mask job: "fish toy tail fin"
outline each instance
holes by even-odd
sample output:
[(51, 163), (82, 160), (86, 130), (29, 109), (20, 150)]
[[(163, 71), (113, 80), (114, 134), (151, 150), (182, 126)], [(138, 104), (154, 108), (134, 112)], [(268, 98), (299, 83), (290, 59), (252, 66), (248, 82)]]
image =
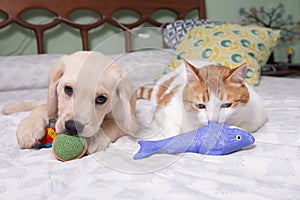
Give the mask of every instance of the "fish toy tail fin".
[(134, 155), (134, 158), (135, 160), (145, 158), (159, 151), (163, 148), (165, 144), (163, 143), (157, 143), (157, 141), (147, 141), (141, 140), (137, 142), (140, 146), (140, 147), (139, 151)]

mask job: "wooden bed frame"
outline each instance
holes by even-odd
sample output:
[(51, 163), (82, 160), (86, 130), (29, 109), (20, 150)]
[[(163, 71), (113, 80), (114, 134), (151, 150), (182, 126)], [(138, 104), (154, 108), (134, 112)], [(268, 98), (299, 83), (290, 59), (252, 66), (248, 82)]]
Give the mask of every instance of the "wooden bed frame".
[[(144, 23), (147, 22), (154, 26), (159, 27), (164, 25), (152, 18), (152, 14), (156, 11), (162, 9), (167, 9), (177, 14), (177, 19), (183, 19), (186, 14), (191, 11), (197, 9), (199, 19), (205, 19), (206, 15), (205, 0), (63, 0), (0, 0), (0, 11), (3, 12), (6, 17), (0, 24), (0, 29), (12, 23), (16, 23), (25, 28), (34, 31), (36, 38), (38, 47), (37, 48), (39, 54), (45, 53), (44, 44), (44, 32), (47, 30), (52, 28), (61, 23), (65, 23), (69, 26), (80, 30), (82, 45), (82, 50), (89, 50), (89, 39), (88, 35), (90, 30), (100, 26), (105, 23), (108, 23), (125, 31), (125, 46), (126, 52), (130, 52), (131, 48), (130, 31), (126, 31), (139, 26)], [(51, 22), (47, 24), (38, 25), (25, 22), (19, 17), (22, 13), (31, 9), (44, 9), (53, 13), (58, 17)], [(102, 17), (99, 20), (91, 24), (78, 24), (68, 20), (68, 15), (72, 12), (80, 9), (87, 9), (97, 13)], [(129, 24), (120, 24), (112, 17), (113, 13), (123, 9), (129, 9), (139, 14), (140, 18), (136, 22)]]

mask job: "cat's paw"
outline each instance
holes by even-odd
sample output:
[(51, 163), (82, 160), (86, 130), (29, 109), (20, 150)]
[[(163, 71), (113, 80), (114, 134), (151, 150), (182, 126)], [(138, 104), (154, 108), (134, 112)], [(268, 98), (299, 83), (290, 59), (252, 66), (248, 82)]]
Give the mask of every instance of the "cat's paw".
[(39, 143), (37, 142), (44, 137), (45, 133), (45, 129), (47, 125), (47, 124), (46, 120), (39, 116), (28, 116), (21, 121), (17, 129), (16, 136), (17, 134), (17, 140), (20, 147), (20, 148), (24, 149), (33, 148), (37, 148)]

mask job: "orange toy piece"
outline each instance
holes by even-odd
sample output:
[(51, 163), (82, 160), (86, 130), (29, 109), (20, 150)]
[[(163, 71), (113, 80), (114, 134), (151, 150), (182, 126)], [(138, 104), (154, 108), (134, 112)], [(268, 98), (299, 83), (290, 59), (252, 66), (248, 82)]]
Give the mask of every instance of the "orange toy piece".
[(45, 131), (45, 137), (39, 141), (39, 148), (47, 148), (52, 147), (52, 143), (54, 139), (57, 135), (55, 128), (55, 123), (52, 121), (50, 121), (48, 126)]

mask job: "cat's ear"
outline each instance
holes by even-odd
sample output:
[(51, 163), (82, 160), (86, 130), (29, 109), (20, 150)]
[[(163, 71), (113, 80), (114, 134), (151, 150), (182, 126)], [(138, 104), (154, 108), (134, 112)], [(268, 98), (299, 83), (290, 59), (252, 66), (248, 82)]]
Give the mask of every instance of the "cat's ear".
[(199, 74), (197, 68), (190, 63), (184, 59), (184, 62), (187, 74), (187, 82), (190, 83), (196, 81), (198, 81), (200, 77), (197, 75)]
[(231, 70), (231, 72), (230, 76), (226, 79), (229, 80), (234, 83), (239, 84), (241, 84), (243, 86), (245, 85), (245, 81), (247, 70), (247, 65), (248, 64), (244, 63), (243, 64), (236, 68)]

